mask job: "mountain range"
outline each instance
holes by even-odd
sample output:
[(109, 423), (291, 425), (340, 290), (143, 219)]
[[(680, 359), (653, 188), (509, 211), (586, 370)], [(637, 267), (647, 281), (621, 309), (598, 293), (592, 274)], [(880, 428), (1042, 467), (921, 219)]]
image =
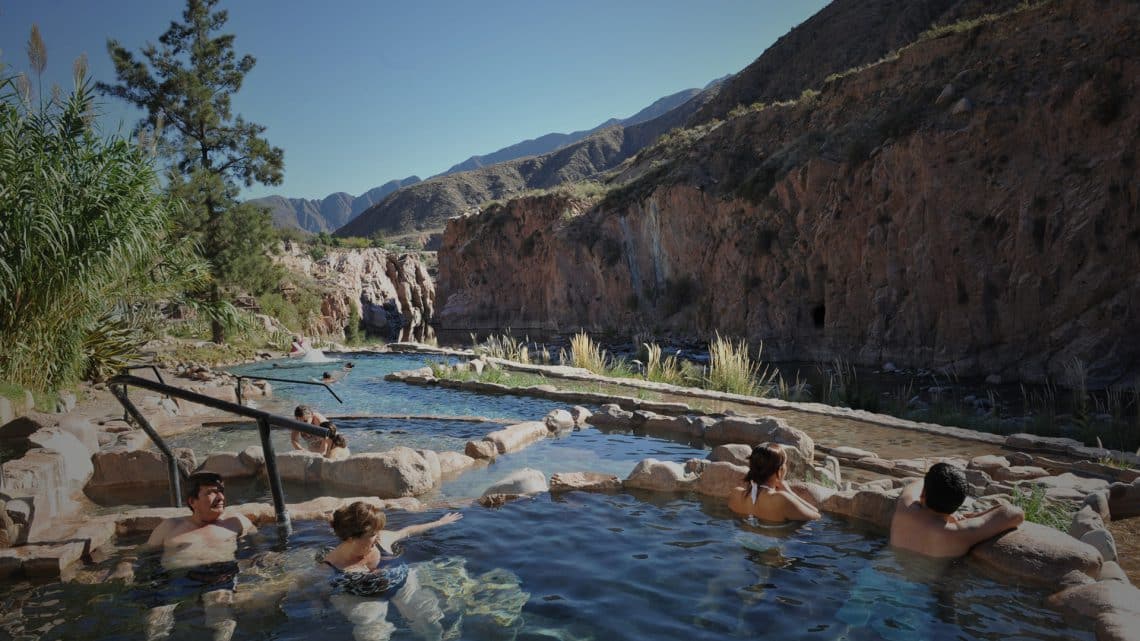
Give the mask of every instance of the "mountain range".
[[(280, 228), (291, 227), (315, 233), (335, 231), (400, 188), (422, 182), (418, 176), (412, 176), (401, 180), (393, 180), (356, 197), (344, 192), (338, 192), (321, 199), (309, 199), (272, 196), (257, 198), (249, 201), (269, 208), (275, 226)], [(632, 116), (623, 119), (611, 118), (591, 129), (566, 133), (553, 133), (516, 143), (484, 155), (473, 156), (432, 178), (457, 174), (518, 159), (545, 154), (574, 143), (602, 130), (616, 126), (633, 126), (656, 118), (687, 102), (703, 90), (691, 88), (658, 99)], [(726, 76), (707, 84), (704, 91), (723, 81)]]
[(289, 198), (280, 196), (270, 196), (253, 199), (247, 202), (267, 207), (270, 211), (274, 225), (279, 228), (295, 228), (314, 233), (334, 231), (369, 208), (400, 188), (420, 182), (420, 178), (415, 175), (399, 180), (393, 180), (355, 197), (345, 192), (337, 192), (320, 199)]

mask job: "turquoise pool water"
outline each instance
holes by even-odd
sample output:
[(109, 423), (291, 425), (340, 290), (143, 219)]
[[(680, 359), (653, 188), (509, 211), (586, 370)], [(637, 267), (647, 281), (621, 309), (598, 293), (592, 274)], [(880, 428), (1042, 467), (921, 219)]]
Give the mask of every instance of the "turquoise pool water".
[(541, 419), (551, 409), (567, 407), (565, 403), (508, 395), (497, 396), (476, 394), (472, 392), (383, 381), (384, 375), (397, 371), (422, 368), (431, 360), (443, 358), (397, 354), (329, 353), (337, 362), (304, 365), (286, 360), (267, 361), (231, 368), (231, 372), (239, 375), (297, 379), (311, 382), (319, 379), (324, 371), (343, 374), (343, 364), (350, 361), (356, 366), (330, 387), (344, 400), (342, 405), (321, 386), (273, 382), (273, 399), (257, 399), (257, 403), (282, 404), (282, 399), (292, 399), (293, 404), (308, 404), (327, 416), (340, 415), (391, 415), (404, 414), (446, 416), (470, 416), (521, 421)]
[[(408, 540), (402, 558), (418, 572), (422, 593), (440, 607), (446, 638), (485, 640), (805, 639), (886, 640), (1092, 640), (1092, 632), (1070, 626), (1041, 604), (1044, 593), (995, 583), (963, 560), (944, 566), (898, 556), (882, 538), (833, 517), (802, 526), (765, 527), (731, 517), (718, 502), (626, 494), (606, 495), (574, 493), (514, 502), (498, 509), (467, 508), (461, 521)], [(315, 597), (293, 584), (335, 540), (325, 523), (298, 523), (285, 551), (263, 554), (275, 541), (268, 527), (240, 553), (254, 564), (240, 575), (236, 639), (289, 641), (318, 638), (352, 639), (352, 626), (331, 606), (321, 584)], [(139, 638), (144, 607), (124, 586), (52, 585), (12, 590), (0, 597), (0, 628), (14, 638), (86, 640)], [(174, 638), (202, 639), (201, 612), (189, 607), (180, 612)], [(417, 639), (406, 617), (391, 607), (387, 618), (395, 627), (392, 640)], [(441, 512), (390, 515), (392, 528), (435, 519)]]

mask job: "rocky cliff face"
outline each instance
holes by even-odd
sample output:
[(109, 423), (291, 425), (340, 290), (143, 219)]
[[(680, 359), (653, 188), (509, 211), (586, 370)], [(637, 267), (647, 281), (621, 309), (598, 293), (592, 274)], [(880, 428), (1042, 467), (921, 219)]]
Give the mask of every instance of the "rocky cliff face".
[(322, 291), (320, 328), (325, 335), (342, 338), (353, 307), (357, 309), (364, 325), (371, 333), (395, 340), (422, 340), (428, 328), (427, 324), (434, 314), (435, 288), (425, 266), (413, 255), (388, 253), (381, 249), (329, 250), (324, 258), (316, 260), (299, 248), (287, 244), (277, 260), (288, 270), (315, 280)]
[(888, 61), (824, 84), (820, 95), (741, 114), (703, 132), (681, 148), (647, 154), (625, 173), (642, 177), (598, 203), (549, 196), (521, 200), (449, 222), (440, 252), (441, 329), (488, 328), (633, 331), (709, 336), (714, 330), (763, 342), (766, 359), (827, 361), (840, 356), (868, 366), (887, 362), (1030, 380), (1056, 376), (1075, 357), (1089, 363), (1094, 383), (1131, 382), (1140, 368), (1140, 221), (1140, 185), (1135, 153), (1140, 146), (1140, 4), (1085, 0), (1058, 1), (915, 44)]

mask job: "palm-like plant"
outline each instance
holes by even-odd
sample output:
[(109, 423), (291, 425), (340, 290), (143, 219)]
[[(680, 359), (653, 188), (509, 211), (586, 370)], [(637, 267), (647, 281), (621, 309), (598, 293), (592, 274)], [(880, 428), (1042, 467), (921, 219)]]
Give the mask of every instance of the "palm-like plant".
[(100, 138), (91, 125), (94, 104), (84, 62), (77, 61), (73, 94), (33, 105), (27, 94), (17, 91), (18, 83), (0, 68), (0, 342), (0, 379), (38, 390), (53, 390), (91, 370), (103, 370), (100, 353), (121, 361), (144, 337), (136, 331), (140, 316), (153, 311), (155, 302), (204, 283), (209, 271), (192, 247), (169, 234), (170, 210), (176, 205), (162, 195), (147, 153), (121, 137)]

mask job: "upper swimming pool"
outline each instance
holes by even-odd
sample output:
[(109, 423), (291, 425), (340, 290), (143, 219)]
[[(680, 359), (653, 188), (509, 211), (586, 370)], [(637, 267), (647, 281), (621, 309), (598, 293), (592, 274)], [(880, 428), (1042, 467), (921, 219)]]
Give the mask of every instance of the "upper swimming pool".
[[(273, 396), (257, 402), (274, 407), (275, 411), (292, 413), (288, 404), (308, 404), (326, 416), (343, 415), (368, 415), (473, 416), (521, 421), (541, 419), (550, 409), (565, 408), (566, 403), (508, 395), (483, 395), (465, 391), (434, 387), (425, 387), (385, 381), (383, 377), (393, 372), (420, 368), (443, 357), (416, 355), (354, 353), (332, 353), (333, 362), (307, 364), (294, 361), (266, 361), (235, 367), (230, 370), (235, 375), (285, 378), (311, 382), (319, 380), (326, 370), (343, 377), (329, 386), (345, 401), (339, 404), (324, 388), (313, 385), (272, 382)], [(348, 361), (356, 366), (346, 374), (342, 368)]]
[[(1072, 627), (1042, 605), (1043, 592), (1004, 585), (987, 578), (969, 561), (940, 564), (895, 553), (883, 538), (834, 517), (800, 526), (763, 526), (731, 517), (721, 502), (625, 493), (612, 495), (573, 493), (516, 501), (497, 509), (467, 508), (461, 521), (408, 540), (402, 557), (418, 573), (419, 603), (439, 606), (446, 638), (480, 640), (623, 639), (823, 639), (913, 641), (922, 639), (1076, 641), (1094, 639), (1091, 631)], [(298, 641), (315, 637), (352, 638), (353, 628), (330, 604), (323, 584), (308, 592), (293, 584), (336, 541), (326, 523), (298, 522), (285, 550), (263, 554), (274, 545), (273, 527), (265, 529), (239, 553), (249, 565), (239, 577), (236, 640)], [(143, 587), (57, 584), (10, 591), (0, 597), (0, 627), (14, 638), (40, 638), (46, 641), (139, 638), (145, 607), (137, 596)], [(180, 609), (175, 638), (202, 638), (200, 610)], [(387, 618), (395, 627), (391, 639), (419, 639), (404, 616), (391, 607)], [(390, 513), (391, 528), (433, 520), (441, 513), (408, 514)]]

